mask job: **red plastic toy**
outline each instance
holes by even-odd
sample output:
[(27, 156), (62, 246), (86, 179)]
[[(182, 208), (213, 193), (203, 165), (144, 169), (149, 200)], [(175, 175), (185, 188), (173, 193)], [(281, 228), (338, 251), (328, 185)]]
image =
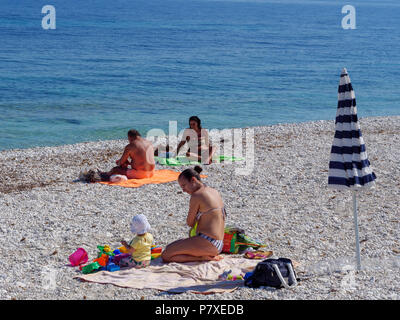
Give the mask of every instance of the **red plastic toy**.
[(109, 257), (107, 254), (102, 254), (101, 257), (98, 258), (93, 260), (93, 262), (97, 262), (101, 265), (100, 266), (106, 267), (108, 263)]

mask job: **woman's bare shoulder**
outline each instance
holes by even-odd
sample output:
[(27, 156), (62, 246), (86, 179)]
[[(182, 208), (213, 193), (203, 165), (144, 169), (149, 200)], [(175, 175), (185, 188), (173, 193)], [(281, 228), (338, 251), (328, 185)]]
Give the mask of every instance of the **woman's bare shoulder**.
[(205, 190), (204, 189), (206, 188), (202, 188), (198, 190), (197, 190), (191, 194), (191, 198), (198, 199), (199, 199), (203, 198), (205, 194)]
[(218, 201), (221, 197), (218, 191), (215, 189), (211, 187), (206, 186), (200, 190), (199, 190), (192, 194), (192, 197), (195, 197), (195, 200), (205, 205), (208, 205), (212, 203), (216, 200)]

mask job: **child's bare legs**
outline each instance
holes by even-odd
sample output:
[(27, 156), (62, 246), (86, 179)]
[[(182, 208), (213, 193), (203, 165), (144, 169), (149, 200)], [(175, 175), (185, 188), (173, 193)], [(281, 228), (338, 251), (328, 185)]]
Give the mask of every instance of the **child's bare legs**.
[(129, 257), (125, 257), (120, 260), (119, 263), (120, 268), (132, 268), (132, 267), (137, 269), (144, 268), (150, 265), (150, 260), (138, 261), (134, 260), (130, 255)]

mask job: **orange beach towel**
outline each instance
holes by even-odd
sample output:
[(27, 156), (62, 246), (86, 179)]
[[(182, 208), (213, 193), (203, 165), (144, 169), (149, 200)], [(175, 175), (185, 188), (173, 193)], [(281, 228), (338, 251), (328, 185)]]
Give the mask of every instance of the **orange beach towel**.
[[(175, 181), (178, 179), (180, 172), (175, 171), (166, 169), (160, 170), (155, 170), (154, 174), (151, 178), (135, 179), (129, 179), (124, 181), (116, 182), (98, 182), (100, 183), (110, 185), (117, 185), (122, 187), (133, 188), (139, 187), (146, 184), (157, 184), (170, 182)], [(207, 177), (206, 175), (200, 175), (201, 179)]]

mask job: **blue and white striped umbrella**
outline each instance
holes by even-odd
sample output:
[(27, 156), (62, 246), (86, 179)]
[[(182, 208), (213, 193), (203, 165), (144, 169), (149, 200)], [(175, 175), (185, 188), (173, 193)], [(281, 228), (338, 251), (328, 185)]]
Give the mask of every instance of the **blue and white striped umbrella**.
[(330, 156), (329, 168), (328, 187), (338, 189), (349, 189), (353, 191), (353, 208), (356, 242), (356, 248), (357, 264), (359, 271), (361, 268), (361, 263), (359, 243), (357, 208), (356, 191), (361, 189), (375, 186), (376, 175), (372, 171), (368, 158), (357, 115), (356, 101), (355, 96), (349, 76), (345, 67), (341, 73), (338, 91), (338, 104), (335, 125), (335, 133)]
[(328, 185), (333, 188), (340, 189), (360, 189), (364, 187), (374, 187), (376, 177), (371, 169), (357, 116), (357, 112), (355, 95), (346, 68), (344, 68), (341, 73), (338, 91), (338, 105), (335, 126), (335, 135), (331, 150), (329, 169)]

